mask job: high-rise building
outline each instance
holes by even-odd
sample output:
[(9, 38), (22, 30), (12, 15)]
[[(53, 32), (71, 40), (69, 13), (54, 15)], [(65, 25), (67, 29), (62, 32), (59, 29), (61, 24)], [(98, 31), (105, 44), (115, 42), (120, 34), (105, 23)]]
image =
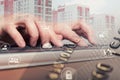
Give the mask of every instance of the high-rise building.
[(14, 13), (28, 13), (36, 16), (47, 22), (51, 22), (52, 20), (52, 0), (15, 0), (14, 3)]
[[(76, 21), (82, 19), (84, 19), (87, 23), (89, 20), (90, 11), (89, 13), (89, 7), (85, 6), (86, 5), (74, 4), (66, 4), (68, 5), (58, 6), (58, 7), (57, 11), (55, 15), (55, 10), (53, 16), (53, 19), (55, 19), (56, 19), (56, 18), (57, 17), (57, 19), (58, 22), (66, 22), (70, 23), (74, 21)], [(56, 15), (57, 14), (57, 16), (56, 17)], [(54, 20), (52, 20), (54, 21), (56, 20)]]

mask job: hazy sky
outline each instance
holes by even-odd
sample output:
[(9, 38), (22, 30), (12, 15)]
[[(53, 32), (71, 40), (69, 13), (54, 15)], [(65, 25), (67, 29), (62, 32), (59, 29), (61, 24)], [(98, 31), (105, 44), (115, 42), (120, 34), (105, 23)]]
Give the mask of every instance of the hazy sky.
[(119, 14), (120, 16), (120, 0), (53, 0), (53, 8), (55, 8), (59, 5), (62, 5), (68, 3), (78, 3), (89, 6), (90, 8), (91, 13), (96, 13), (94, 14), (100, 13), (113, 14), (118, 15)]

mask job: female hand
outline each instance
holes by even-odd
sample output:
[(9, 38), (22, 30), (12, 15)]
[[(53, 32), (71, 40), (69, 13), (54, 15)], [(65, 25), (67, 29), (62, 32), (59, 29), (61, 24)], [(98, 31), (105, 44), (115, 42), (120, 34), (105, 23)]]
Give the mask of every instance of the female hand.
[[(24, 14), (22, 15), (10, 15), (2, 18), (0, 22), (1, 22), (0, 25), (0, 35), (4, 37), (1, 37), (4, 39), (1, 39), (10, 43), (14, 43), (15, 42), (18, 46), (22, 48), (26, 46), (26, 43), (24, 38), (22, 37), (28, 38), (30, 39), (26, 41), (29, 41), (30, 45), (34, 47), (34, 45), (35, 47), (40, 37), (40, 40), (43, 46), (44, 47), (51, 46), (49, 42), (51, 42), (55, 45), (60, 47), (61, 45), (62, 47), (62, 44), (58, 38), (57, 40), (57, 36), (55, 32), (54, 32), (52, 27), (51, 26), (47, 26), (47, 24), (39, 21), (36, 17), (32, 15), (27, 15), (29, 14), (25, 15)], [(19, 30), (19, 28), (21, 28), (25, 31), (22, 31), (22, 34)], [(10, 36), (11, 37), (9, 37), (5, 35), (6, 33)], [(46, 45), (47, 43), (47, 46)]]
[(60, 24), (54, 24), (54, 30), (56, 34), (61, 35), (61, 41), (64, 37), (65, 38), (79, 45), (80, 46), (87, 46), (87, 45), (83, 38), (81, 37), (87, 38), (85, 39), (89, 39), (88, 40), (91, 44), (95, 44), (94, 35), (93, 37), (93, 32), (90, 26), (86, 24), (82, 19), (81, 21), (73, 22), (73, 23), (69, 25), (67, 24), (62, 24), (64, 23)]

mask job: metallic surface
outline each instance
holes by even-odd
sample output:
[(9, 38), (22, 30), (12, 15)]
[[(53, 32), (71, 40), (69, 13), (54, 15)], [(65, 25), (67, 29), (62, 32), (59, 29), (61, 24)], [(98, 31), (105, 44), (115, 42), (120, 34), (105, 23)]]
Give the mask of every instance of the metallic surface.
[[(40, 51), (32, 52), (17, 52), (19, 53), (13, 52), (13, 54), (10, 50), (10, 52), (2, 52), (0, 55), (0, 80), (50, 80), (48, 76), (49, 74), (53, 69), (53, 65), (55, 61), (59, 58), (60, 54), (63, 51), (59, 50), (53, 50), (49, 51), (45, 51), (39, 52)], [(79, 48), (75, 50), (71, 56), (71, 57), (65, 65), (65, 67), (68, 67), (74, 69), (76, 72), (73, 74), (77, 75), (75, 79), (80, 80), (88, 80), (92, 79), (92, 73), (95, 69), (96, 71), (96, 66), (98, 63), (102, 63), (110, 65), (113, 67), (113, 71), (110, 74), (109, 80), (119, 80), (120, 78), (119, 73), (120, 75), (120, 57), (112, 54), (112, 49), (108, 49), (107, 45), (99, 48)], [(116, 52), (120, 52), (120, 49), (116, 49), (118, 50), (113, 50)], [(61, 77), (59, 77), (59, 80), (61, 80)], [(62, 73), (58, 75), (61, 76), (62, 74)]]

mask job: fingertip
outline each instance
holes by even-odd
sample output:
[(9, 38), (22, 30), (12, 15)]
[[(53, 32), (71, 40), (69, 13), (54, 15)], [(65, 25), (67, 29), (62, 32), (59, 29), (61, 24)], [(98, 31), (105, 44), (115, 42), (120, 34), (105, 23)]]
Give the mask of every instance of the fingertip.
[(58, 47), (62, 47), (63, 45), (63, 44), (61, 40), (57, 40), (53, 42), (54, 45)]
[(84, 42), (80, 42), (79, 41), (78, 46), (89, 46)]
[(26, 45), (24, 41), (19, 41), (18, 46), (22, 48), (24, 48)]
[(54, 45), (58, 47), (62, 47), (63, 45), (62, 41), (62, 37), (60, 38), (59, 38), (54, 34), (55, 35), (51, 37), (51, 41)]
[(96, 41), (92, 41), (91, 43), (92, 45), (96, 45), (97, 44)]
[(59, 44), (56, 46), (61, 47), (63, 46), (63, 44), (60, 40), (57, 44)]
[(79, 46), (88, 46), (86, 42), (81, 38), (79, 42), (76, 44)]
[(96, 45), (97, 44), (95, 39), (94, 38), (90, 38), (89, 41), (92, 45)]
[(35, 47), (37, 43), (36, 41), (35, 41), (29, 43), (32, 45), (30, 46)]

